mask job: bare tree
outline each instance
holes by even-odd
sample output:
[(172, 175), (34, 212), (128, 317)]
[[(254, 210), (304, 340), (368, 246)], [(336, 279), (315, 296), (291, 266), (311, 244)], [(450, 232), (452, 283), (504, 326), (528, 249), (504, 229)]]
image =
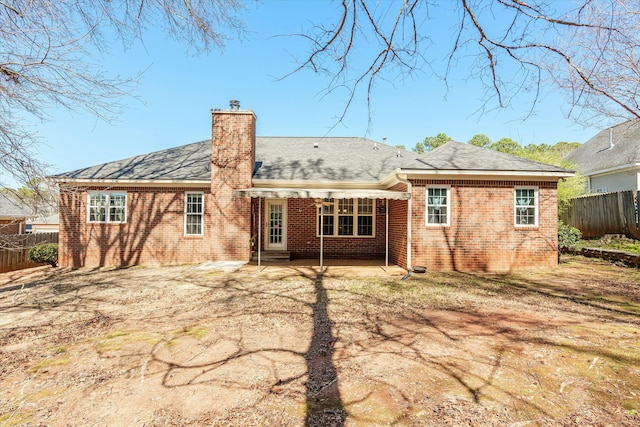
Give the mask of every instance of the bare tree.
[(237, 18), (246, 1), (240, 0), (124, 0), (120, 1), (98, 0), (0, 0), (0, 173), (24, 184), (44, 175), (45, 164), (37, 159), (34, 149), (38, 141), (33, 125), (34, 121), (46, 119), (47, 108), (54, 107), (88, 111), (107, 120), (119, 111), (118, 100), (130, 91), (136, 76), (123, 78), (109, 76), (100, 64), (100, 56), (115, 36), (126, 47), (142, 37), (147, 26), (163, 27), (169, 35), (184, 44), (187, 50), (198, 53), (223, 46), (230, 35), (241, 35), (244, 31), (243, 23)]
[[(363, 91), (370, 106), (371, 96), (377, 83), (386, 80), (393, 82), (420, 73), (432, 73), (447, 82), (458, 67), (469, 67), (469, 77), (482, 81), (487, 89), (477, 111), (481, 113), (488, 109), (505, 107), (526, 97), (532, 113), (546, 91), (553, 88), (565, 91), (571, 108), (567, 114), (575, 120), (593, 124), (593, 119), (626, 119), (640, 117), (638, 98), (640, 87), (639, 47), (640, 43), (640, 3), (620, 0), (585, 0), (574, 2), (559, 2), (547, 0), (460, 0), (453, 2), (438, 2), (426, 0), (401, 0), (386, 2), (367, 0), (341, 0), (340, 12), (334, 22), (315, 26), (301, 36), (309, 40), (312, 48), (296, 71), (306, 68), (332, 76), (327, 92), (342, 89), (347, 89), (346, 112), (356, 95)], [(434, 58), (435, 46), (447, 45), (448, 56)], [(448, 31), (438, 24), (443, 21), (456, 23)]]

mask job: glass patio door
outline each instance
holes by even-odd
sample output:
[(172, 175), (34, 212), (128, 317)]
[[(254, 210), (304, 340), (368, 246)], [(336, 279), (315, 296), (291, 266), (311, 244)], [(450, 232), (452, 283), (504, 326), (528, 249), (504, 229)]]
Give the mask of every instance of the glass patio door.
[(265, 229), (265, 250), (286, 250), (286, 211), (287, 203), (286, 199), (275, 199), (273, 200), (266, 200), (265, 207)]

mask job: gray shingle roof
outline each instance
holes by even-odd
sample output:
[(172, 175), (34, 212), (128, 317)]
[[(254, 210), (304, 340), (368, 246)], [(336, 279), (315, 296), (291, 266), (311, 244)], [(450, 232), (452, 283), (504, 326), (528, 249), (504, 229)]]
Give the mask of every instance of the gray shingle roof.
[(45, 216), (41, 216), (27, 220), (27, 224), (59, 224), (59, 214), (51, 214), (53, 215)]
[(335, 181), (366, 182), (377, 182), (393, 170), (399, 168), (409, 160), (415, 159), (418, 155), (412, 152), (402, 150), (364, 138), (348, 137), (327, 137), (323, 138), (303, 137), (258, 137), (256, 143), (256, 161), (263, 164), (255, 173), (254, 179)]
[[(640, 119), (634, 119), (604, 130), (600, 132), (577, 149), (568, 155), (566, 158), (576, 164), (582, 173), (588, 175), (594, 172), (622, 168), (636, 164), (640, 164)], [(613, 145), (610, 149), (610, 139)]]
[(0, 217), (19, 218), (24, 218), (30, 215), (30, 211), (26, 208), (21, 205), (16, 199), (5, 194), (0, 193)]
[(449, 142), (418, 158), (412, 163), (404, 167), (409, 169), (436, 170), (469, 171), (502, 171), (525, 172), (555, 172), (564, 173), (571, 172), (566, 169), (559, 167), (522, 158), (488, 149), (478, 147), (468, 144), (453, 141)]
[(210, 140), (202, 141), (125, 159), (89, 167), (65, 173), (54, 175), (53, 178), (91, 179), (110, 180), (210, 180), (211, 144)]
[[(430, 152), (421, 155), (413, 152), (399, 149), (364, 138), (350, 137), (256, 137), (256, 160), (258, 167), (253, 179), (278, 180), (344, 181), (352, 182), (375, 183), (396, 169), (445, 170), (536, 172), (570, 172), (561, 168), (520, 158), (490, 150), (452, 141)], [(211, 150), (210, 139), (199, 142), (55, 175), (56, 179), (138, 180), (210, 181), (210, 162)]]

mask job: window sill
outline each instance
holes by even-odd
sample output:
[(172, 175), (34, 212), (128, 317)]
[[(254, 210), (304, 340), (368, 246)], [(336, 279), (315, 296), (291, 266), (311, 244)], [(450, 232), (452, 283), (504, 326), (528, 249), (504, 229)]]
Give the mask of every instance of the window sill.
[[(342, 239), (346, 238), (355, 239), (371, 239), (375, 238), (375, 235), (371, 236), (358, 236), (338, 235), (324, 235), (321, 237), (326, 238), (331, 238)], [(316, 234), (316, 238), (320, 238), (321, 236)]]
[(95, 221), (87, 221), (87, 224), (90, 225), (125, 225), (128, 223), (124, 222), (119, 222), (107, 221), (103, 222)]

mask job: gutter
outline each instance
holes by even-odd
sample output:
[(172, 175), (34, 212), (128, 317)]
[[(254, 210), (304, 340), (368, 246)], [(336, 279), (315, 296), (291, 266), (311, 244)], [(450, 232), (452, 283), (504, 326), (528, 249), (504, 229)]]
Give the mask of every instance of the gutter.
[(384, 188), (392, 186), (397, 180), (398, 174), (402, 173), (406, 177), (410, 176), (422, 179), (428, 178), (437, 179), (455, 179), (478, 180), (504, 180), (504, 179), (553, 181), (574, 176), (575, 172), (569, 170), (553, 172), (517, 171), (464, 170), (434, 169), (406, 169), (398, 168), (393, 171), (384, 177), (378, 183)]
[(55, 183), (60, 184), (94, 186), (107, 186), (136, 187), (140, 186), (149, 187), (192, 187), (197, 188), (206, 187), (210, 187), (212, 181), (196, 180), (157, 180), (147, 179), (143, 180), (125, 179), (85, 179), (61, 177), (49, 177), (49, 179)]
[(632, 172), (640, 167), (640, 163), (630, 163), (632, 164), (627, 164), (613, 167), (604, 169), (590, 171), (586, 171), (582, 174), (585, 176), (594, 176), (611, 174), (618, 173), (628, 172)]
[(460, 170), (438, 169), (402, 169), (402, 173), (406, 175), (426, 176), (435, 175), (446, 175), (470, 177), (474, 176), (485, 177), (497, 177), (501, 178), (508, 177), (518, 177), (516, 178), (525, 177), (534, 179), (539, 178), (555, 178), (570, 177), (575, 175), (575, 172), (570, 170), (554, 171), (525, 171), (503, 170)]

